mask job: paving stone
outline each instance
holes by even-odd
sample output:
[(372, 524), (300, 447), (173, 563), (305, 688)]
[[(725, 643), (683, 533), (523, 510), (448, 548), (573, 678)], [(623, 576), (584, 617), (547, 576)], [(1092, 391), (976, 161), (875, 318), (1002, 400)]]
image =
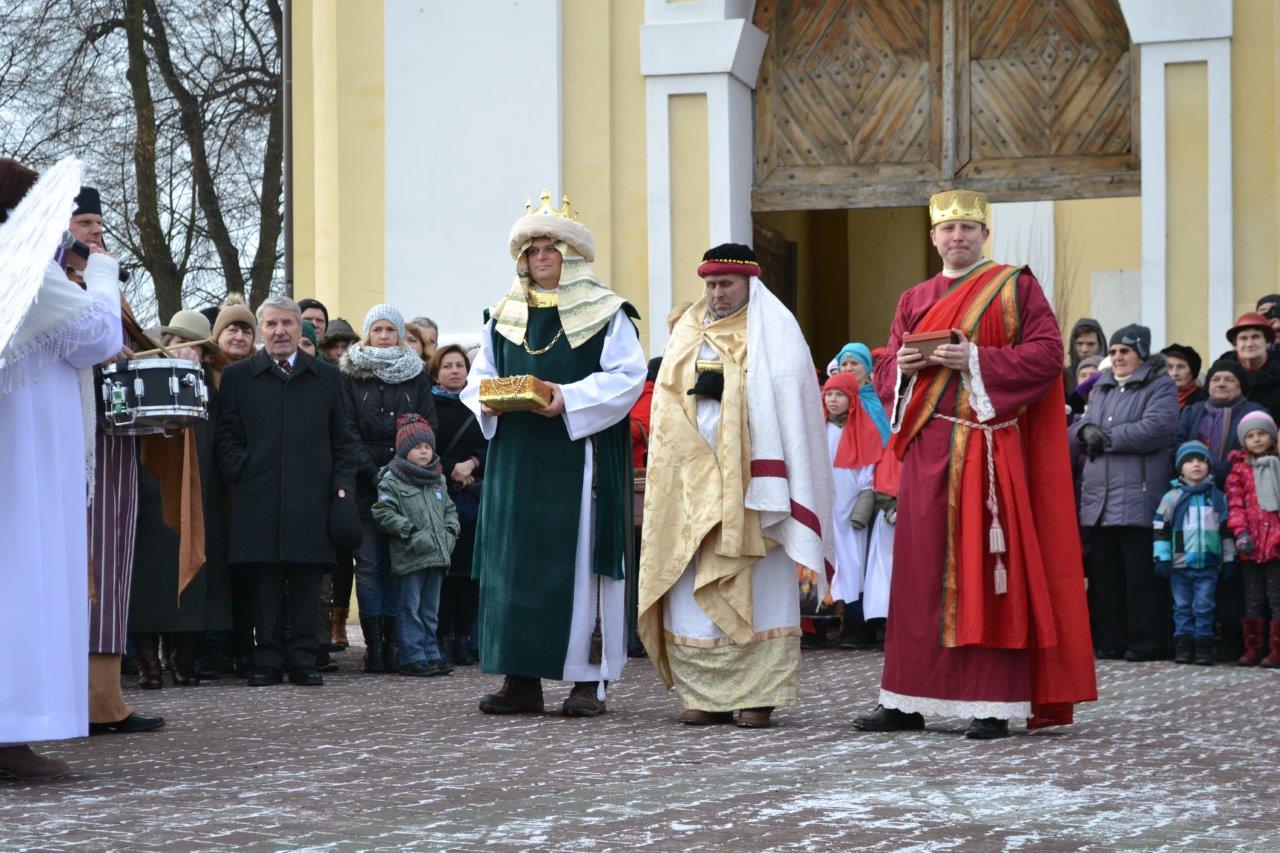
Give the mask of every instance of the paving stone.
[(935, 720), (924, 733), (873, 735), (854, 732), (850, 720), (875, 704), (881, 658), (877, 653), (826, 650), (804, 653), (801, 706), (779, 711), (772, 731), (681, 727), (675, 697), (663, 692), (649, 662), (634, 659), (609, 695), (609, 714), (594, 720), (568, 720), (555, 715), (569, 685), (545, 684), (548, 714), (500, 718), (479, 714), (476, 699), (499, 684), (473, 667), (430, 680), (359, 673), (359, 647), (350, 649), (322, 689), (282, 686), (250, 689), (237, 679), (145, 692), (126, 686), (126, 697), (140, 711), (164, 714), (168, 724), (156, 734), (106, 736), (46, 745), (42, 750), (71, 762), (75, 775), (56, 784), (0, 786), (0, 844), (4, 849), (193, 850), (253, 849), (326, 850), (630, 849), (988, 850), (1276, 849), (1280, 844), (1280, 739), (1274, 715), (1280, 672), (1115, 662), (1099, 663), (1101, 700), (1078, 709), (1076, 725), (982, 744), (963, 740), (964, 719)]

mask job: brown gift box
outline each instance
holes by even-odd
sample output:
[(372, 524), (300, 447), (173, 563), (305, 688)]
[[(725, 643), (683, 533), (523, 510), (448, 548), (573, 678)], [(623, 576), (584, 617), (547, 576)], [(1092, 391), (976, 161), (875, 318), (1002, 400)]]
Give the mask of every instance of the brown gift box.
[(495, 410), (503, 412), (512, 412), (527, 411), (549, 405), (552, 399), (551, 387), (541, 380), (530, 375), (519, 375), (508, 377), (485, 378), (480, 381), (479, 398), (481, 403)]
[(953, 330), (942, 330), (942, 331), (919, 333), (910, 333), (903, 335), (901, 342), (902, 346), (918, 349), (923, 357), (927, 360), (931, 357), (939, 345), (957, 342), (958, 338)]

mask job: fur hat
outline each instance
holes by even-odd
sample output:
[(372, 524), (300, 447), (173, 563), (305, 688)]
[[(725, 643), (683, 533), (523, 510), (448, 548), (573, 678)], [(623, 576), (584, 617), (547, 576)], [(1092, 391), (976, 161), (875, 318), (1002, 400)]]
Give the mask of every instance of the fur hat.
[(1244, 444), (1245, 437), (1252, 429), (1261, 429), (1268, 433), (1274, 441), (1277, 436), (1277, 426), (1273, 418), (1266, 411), (1252, 411), (1242, 417), (1237, 428), (1237, 435), (1240, 445)]
[(406, 335), (405, 321), (400, 311), (389, 304), (383, 303), (372, 307), (366, 315), (363, 326), (363, 331), (366, 338), (370, 335), (372, 327), (376, 322), (385, 320), (392, 323), (395, 327), (401, 343), (403, 343)]
[(1201, 442), (1196, 440), (1185, 442), (1178, 447), (1175, 456), (1175, 468), (1180, 473), (1183, 462), (1190, 458), (1199, 458), (1206, 462), (1210, 462), (1210, 455), (1207, 446)]
[(397, 429), (395, 446), (397, 455), (406, 458), (409, 451), (420, 443), (427, 442), (434, 450), (436, 446), (436, 436), (429, 422), (416, 413), (410, 413), (401, 417), (397, 422)]
[(212, 331), (212, 336), (216, 342), (229, 324), (240, 323), (247, 325), (256, 339), (257, 333), (257, 323), (253, 312), (245, 305), (241, 303), (233, 303), (224, 306), (219, 312)]
[(526, 203), (527, 213), (516, 221), (509, 232), (509, 250), (513, 260), (517, 260), (525, 249), (525, 244), (537, 237), (548, 237), (565, 243), (589, 263), (595, 260), (595, 243), (593, 233), (576, 218), (577, 210), (572, 210), (566, 197), (563, 201), (563, 207), (558, 209), (550, 206), (550, 192), (544, 191), (541, 196), (541, 204), (535, 209), (531, 203)]

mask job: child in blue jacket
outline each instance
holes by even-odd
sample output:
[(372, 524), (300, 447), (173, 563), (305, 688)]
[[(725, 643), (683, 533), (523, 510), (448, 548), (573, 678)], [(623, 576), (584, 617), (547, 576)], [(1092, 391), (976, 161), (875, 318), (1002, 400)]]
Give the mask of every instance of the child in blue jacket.
[(1158, 575), (1169, 579), (1174, 606), (1175, 663), (1214, 664), (1211, 647), (1217, 588), (1220, 573), (1229, 576), (1234, 569), (1235, 547), (1227, 526), (1227, 504), (1225, 495), (1215, 484), (1211, 475), (1208, 448), (1200, 441), (1188, 441), (1179, 446), (1175, 455), (1175, 465), (1180, 475), (1160, 502), (1153, 522), (1155, 570)]

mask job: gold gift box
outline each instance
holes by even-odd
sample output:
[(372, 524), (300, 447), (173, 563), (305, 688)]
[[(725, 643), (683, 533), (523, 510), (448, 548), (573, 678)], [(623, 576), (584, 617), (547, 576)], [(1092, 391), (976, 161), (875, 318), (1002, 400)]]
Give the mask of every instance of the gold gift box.
[(549, 405), (552, 399), (551, 387), (541, 380), (531, 375), (517, 375), (519, 376), (487, 378), (480, 380), (479, 399), (481, 403), (495, 410), (503, 412), (512, 412), (527, 411)]

